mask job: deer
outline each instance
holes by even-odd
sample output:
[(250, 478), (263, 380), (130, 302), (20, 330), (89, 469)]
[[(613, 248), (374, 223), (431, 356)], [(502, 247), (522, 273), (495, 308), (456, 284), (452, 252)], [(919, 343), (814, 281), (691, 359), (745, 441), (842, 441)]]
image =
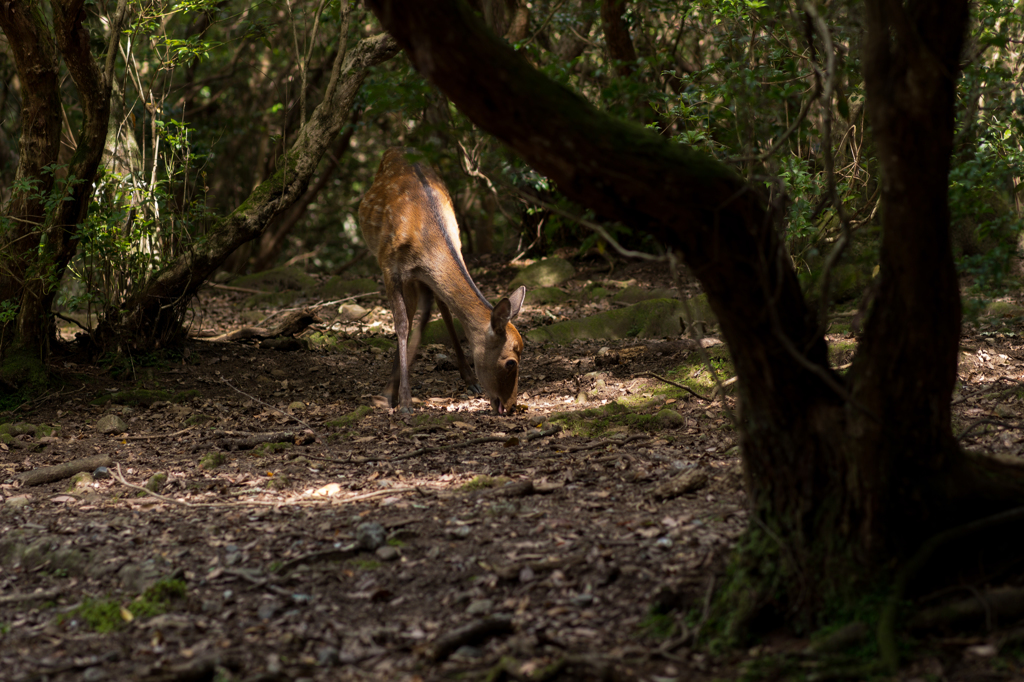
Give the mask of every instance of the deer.
[[(511, 321), (519, 315), (527, 291), (522, 287), (492, 306), (472, 280), (462, 255), (460, 235), (453, 204), (444, 182), (430, 165), (411, 160), (418, 153), (412, 148), (393, 147), (386, 150), (372, 184), (359, 205), (358, 216), (363, 239), (381, 267), (388, 305), (392, 313), (398, 344), (390, 381), (383, 391), (389, 406), (403, 413), (413, 412), (409, 373), (435, 302), (450, 336), (460, 374), (473, 394), (485, 393), (494, 414), (503, 415), (515, 411), (523, 339)], [(469, 367), (453, 323), (453, 313), (464, 328), (475, 370)], [(420, 314), (418, 325), (408, 336), (416, 311)]]

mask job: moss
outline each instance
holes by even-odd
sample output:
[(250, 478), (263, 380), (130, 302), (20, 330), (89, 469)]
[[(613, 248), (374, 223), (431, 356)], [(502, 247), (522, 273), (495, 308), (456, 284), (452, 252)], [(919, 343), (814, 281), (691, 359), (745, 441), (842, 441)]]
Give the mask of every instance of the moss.
[(199, 413), (190, 416), (182, 422), (186, 426), (201, 426), (215, 421), (214, 417), (204, 414)]
[(107, 633), (123, 628), (131, 618), (146, 618), (166, 613), (174, 601), (184, 598), (187, 592), (186, 584), (182, 581), (168, 579), (157, 582), (125, 607), (117, 600), (111, 598), (101, 599), (86, 597), (78, 607), (59, 617), (59, 623), (66, 623), (73, 620), (80, 620), (97, 633)]
[(372, 571), (380, 568), (380, 562), (374, 559), (358, 558), (349, 559), (347, 563), (356, 569), (362, 571)]
[(291, 479), (286, 475), (279, 474), (272, 477), (267, 481), (266, 486), (268, 489), (275, 490), (283, 490), (289, 488), (292, 484)]
[(252, 451), (254, 455), (259, 456), (276, 453), (292, 447), (292, 443), (277, 442), (279, 443), (262, 443), (256, 446)]
[(478, 475), (468, 482), (459, 487), (460, 489), (466, 491), (479, 490), (489, 488), (500, 487), (504, 485), (510, 480), (506, 477), (492, 477), (484, 475)]
[(373, 336), (375, 337), (369, 337), (363, 340), (365, 344), (390, 352), (396, 348), (397, 344), (395, 341), (382, 337)]
[(631, 304), (635, 304), (644, 301), (662, 298), (673, 299), (678, 297), (675, 289), (647, 289), (637, 286), (629, 286), (614, 294), (612, 301)]
[(168, 479), (168, 475), (164, 472), (159, 472), (154, 474), (149, 478), (144, 487), (151, 492), (157, 492), (161, 489)]
[(170, 402), (177, 404), (182, 404), (195, 398), (199, 398), (201, 395), (199, 391), (195, 389), (190, 389), (175, 393), (170, 399)]
[(542, 287), (528, 290), (525, 299), (526, 304), (531, 305), (562, 304), (571, 299), (569, 294), (555, 287)]
[(327, 281), (321, 288), (321, 297), (329, 299), (338, 299), (361, 294), (374, 293), (379, 291), (379, 286), (375, 280), (369, 278), (351, 279), (343, 279), (335, 275)]
[(607, 311), (585, 318), (566, 321), (531, 330), (525, 335), (532, 342), (551, 342), (566, 346), (576, 339), (618, 339), (632, 337), (652, 338), (677, 337), (683, 332), (681, 320), (684, 316), (682, 304), (679, 300), (655, 299), (615, 310)]
[[(435, 319), (426, 326), (421, 343), (426, 344), (444, 344), (450, 346), (452, 345), (449, 333), (442, 319)], [(453, 324), (456, 334), (460, 340), (465, 340), (466, 337), (464, 329), (460, 321), (453, 318)]]
[(575, 274), (575, 270), (569, 262), (561, 258), (551, 257), (534, 263), (519, 271), (508, 287), (510, 291), (524, 285), (529, 289), (539, 287), (552, 287), (560, 285), (572, 278)]
[(200, 461), (200, 466), (205, 469), (213, 469), (221, 466), (226, 462), (226, 458), (223, 453), (213, 452), (204, 456)]
[(1012, 319), (1024, 317), (1024, 308), (1017, 304), (1009, 301), (1001, 301), (997, 300), (991, 302), (984, 308), (983, 315), (987, 317), (1006, 319)]
[(358, 407), (353, 411), (336, 419), (328, 421), (324, 424), (331, 428), (338, 429), (349, 428), (374, 410), (373, 406), (363, 405)]
[(255, 289), (265, 289), (267, 293), (283, 290), (296, 290), (311, 293), (317, 288), (317, 280), (297, 267), (281, 267), (238, 278), (232, 282), (233, 286)]
[(304, 338), (309, 344), (310, 348), (323, 351), (350, 354), (358, 349), (358, 343), (352, 339), (337, 335), (332, 333), (316, 332)]

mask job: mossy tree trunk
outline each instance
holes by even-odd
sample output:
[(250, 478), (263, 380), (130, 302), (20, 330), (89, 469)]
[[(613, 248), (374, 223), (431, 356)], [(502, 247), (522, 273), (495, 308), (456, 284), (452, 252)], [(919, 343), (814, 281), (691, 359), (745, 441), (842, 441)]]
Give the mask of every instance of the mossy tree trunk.
[(295, 143), (279, 162), (273, 175), (256, 187), (246, 201), (215, 226), (209, 239), (197, 243), (171, 263), (128, 300), (123, 314), (106, 317), (97, 330), (96, 339), (103, 347), (130, 347), (141, 350), (158, 348), (181, 339), (182, 324), (188, 304), (202, 285), (236, 248), (260, 235), (273, 218), (303, 196), (324, 153), (347, 119), (357, 93), (365, 78), (369, 67), (387, 60), (398, 53), (398, 46), (387, 33), (361, 40), (347, 53), (339, 51), (324, 98), (298, 133)]
[(370, 7), (405, 50), (413, 64), (479, 126), (501, 139), (572, 199), (656, 237), (680, 251), (703, 286), (729, 346), (740, 381), (743, 458), (752, 519), (722, 590), (726, 614), (719, 621), (734, 637), (744, 633), (755, 617), (773, 614), (806, 627), (816, 624), (826, 601), (849, 598), (889, 574), (933, 533), (1024, 501), (1022, 470), (984, 458), (967, 458), (957, 447), (950, 426), (950, 402), (955, 376), (960, 318), (957, 282), (949, 246), (946, 189), (958, 55), (967, 18), (967, 0), (868, 1), (864, 63), (869, 110), (883, 168), (884, 227), (879, 292), (854, 365), (844, 378), (830, 369), (826, 347), (778, 236), (777, 219), (758, 189), (715, 160), (599, 112), (574, 93), (544, 77), (485, 28), (459, 0), (367, 0)]
[[(76, 249), (76, 228), (86, 213), (104, 151), (117, 40), (126, 10), (126, 0), (120, 1), (111, 20), (108, 56), (104, 64), (98, 63), (90, 52), (89, 32), (83, 24), (85, 17), (84, 0), (53, 1), (50, 24), (39, 3), (14, 3), (0, 13), (0, 26), (10, 43), (25, 96), (21, 150), (15, 188), (0, 236), (0, 254), (4, 269), (0, 270), (0, 301), (17, 301), (17, 317), (0, 326), (0, 348), (16, 367), (25, 367), (26, 360), (44, 360), (52, 330), (50, 308), (56, 296), (58, 284)], [(84, 119), (74, 152), (63, 174), (45, 167), (58, 164), (60, 118), (53, 113), (61, 108), (57, 76), (61, 57), (77, 89)]]

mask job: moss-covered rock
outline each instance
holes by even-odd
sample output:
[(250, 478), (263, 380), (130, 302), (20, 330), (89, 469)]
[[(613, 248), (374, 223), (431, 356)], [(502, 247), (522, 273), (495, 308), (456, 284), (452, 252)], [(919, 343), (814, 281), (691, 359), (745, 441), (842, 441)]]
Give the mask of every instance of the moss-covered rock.
[(373, 407), (365, 405), (358, 407), (353, 411), (336, 419), (325, 422), (327, 427), (339, 429), (351, 427), (351, 426), (373, 411)]
[(289, 289), (311, 293), (317, 286), (316, 280), (298, 267), (281, 267), (245, 276), (232, 282), (233, 286), (270, 291), (277, 291)]
[(612, 301), (633, 304), (644, 301), (662, 298), (678, 298), (676, 289), (647, 289), (637, 286), (629, 286), (614, 294)]
[(683, 307), (681, 301), (668, 299), (654, 299), (616, 310), (602, 312), (589, 317), (559, 323), (531, 330), (525, 335), (532, 342), (550, 342), (565, 345), (576, 339), (617, 339), (634, 337), (649, 338), (678, 337), (682, 332)]
[(360, 294), (372, 293), (382, 290), (377, 282), (370, 278), (346, 279), (336, 276), (328, 280), (323, 286), (321, 290), (321, 297), (328, 299), (339, 299)]
[(525, 285), (527, 289), (539, 287), (552, 287), (560, 285), (572, 278), (575, 274), (575, 270), (569, 262), (561, 258), (551, 257), (532, 264), (520, 270), (508, 287), (510, 291)]
[[(428, 344), (440, 344), (451, 345), (450, 337), (442, 319), (436, 319), (428, 324), (423, 336), (421, 343)], [(464, 329), (460, 321), (453, 318), (453, 324), (459, 339), (464, 341), (466, 337)]]
[(553, 287), (539, 287), (541, 288), (528, 289), (525, 300), (526, 304), (533, 305), (560, 304), (570, 300), (570, 295), (560, 289)]

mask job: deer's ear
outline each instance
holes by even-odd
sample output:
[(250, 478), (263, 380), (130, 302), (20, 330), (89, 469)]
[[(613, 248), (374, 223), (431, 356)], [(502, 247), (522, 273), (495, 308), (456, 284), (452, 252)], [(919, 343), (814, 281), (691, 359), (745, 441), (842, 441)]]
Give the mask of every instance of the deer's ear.
[(526, 290), (525, 286), (521, 286), (508, 298), (511, 308), (509, 318), (511, 320), (518, 316), (524, 301), (525, 300)]

